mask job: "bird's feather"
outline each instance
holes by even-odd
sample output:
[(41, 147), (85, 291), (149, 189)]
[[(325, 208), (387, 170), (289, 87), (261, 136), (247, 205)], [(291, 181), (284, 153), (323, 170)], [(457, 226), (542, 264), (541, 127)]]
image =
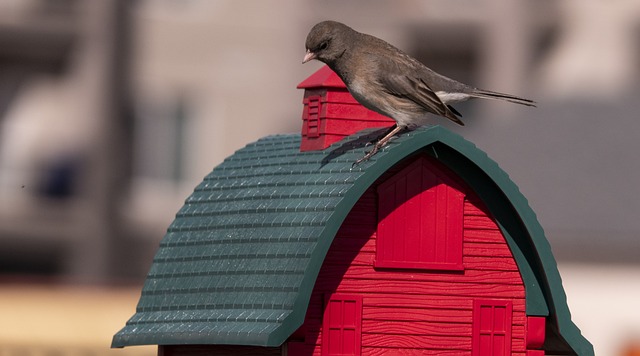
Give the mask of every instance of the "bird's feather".
[(404, 75), (395, 75), (387, 73), (378, 79), (384, 90), (388, 93), (395, 96), (408, 99), (428, 111), (435, 114), (443, 116), (460, 125), (465, 125), (448, 106), (444, 104), (431, 88), (422, 79)]
[(469, 96), (477, 98), (481, 98), (499, 100), (504, 100), (513, 103), (534, 107), (537, 105), (535, 101), (519, 97), (513, 95), (507, 94), (486, 90), (476, 89), (469, 93), (468, 94)]

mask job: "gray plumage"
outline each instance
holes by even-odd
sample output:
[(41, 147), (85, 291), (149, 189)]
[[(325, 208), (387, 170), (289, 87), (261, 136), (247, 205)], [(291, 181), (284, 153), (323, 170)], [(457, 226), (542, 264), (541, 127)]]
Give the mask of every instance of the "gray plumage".
[(306, 40), (306, 48), (313, 58), (326, 63), (344, 81), (354, 98), (367, 108), (392, 118), (400, 125), (411, 126), (417, 118), (429, 113), (436, 114), (447, 118), (459, 124), (464, 125), (449, 104), (473, 98), (498, 99), (529, 106), (536, 106), (533, 101), (511, 95), (479, 89), (459, 82), (435, 72), (412, 57), (386, 42), (376, 37), (358, 32), (341, 23), (333, 21), (325, 21), (313, 26)]
[(404, 129), (426, 124), (425, 116), (429, 113), (445, 117), (463, 126), (460, 115), (450, 104), (474, 98), (497, 99), (534, 107), (536, 102), (511, 95), (479, 89), (456, 81), (433, 71), (412, 57), (386, 42), (373, 36), (358, 32), (341, 23), (333, 21), (324, 21), (315, 25), (308, 34), (305, 45), (307, 52), (302, 63), (315, 59), (325, 63), (341, 78), (354, 98), (365, 107), (395, 120), (397, 124), (394, 129), (378, 141), (371, 152), (360, 161), (368, 159), (394, 135)]

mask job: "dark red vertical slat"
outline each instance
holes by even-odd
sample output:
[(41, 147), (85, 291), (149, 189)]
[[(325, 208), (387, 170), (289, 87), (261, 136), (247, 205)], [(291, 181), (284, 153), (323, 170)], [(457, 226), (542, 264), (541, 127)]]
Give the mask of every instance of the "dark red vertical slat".
[[(382, 186), (378, 188), (378, 194), (381, 198), (378, 205), (378, 219), (379, 219), (377, 235), (382, 235), (383, 236), (391, 234), (393, 229), (393, 219), (391, 213), (396, 201), (395, 194), (395, 186), (391, 185), (392, 186)], [(392, 241), (388, 239), (377, 239), (378, 247), (378, 254), (377, 259), (383, 261), (390, 260), (393, 258)]]
[(399, 202), (404, 202), (407, 198), (407, 182), (406, 177), (401, 176), (395, 184), (396, 190), (393, 200), (393, 208), (391, 215), (394, 228), (386, 231), (391, 235), (388, 236), (394, 236), (394, 240), (389, 240), (387, 246), (393, 251), (391, 260), (396, 261), (400, 261), (404, 259), (404, 250), (407, 243), (407, 235), (405, 230), (406, 224), (406, 219), (407, 207), (403, 204), (399, 204)]
[(542, 316), (527, 316), (526, 333), (526, 345), (527, 349), (533, 350), (542, 348), (545, 340), (545, 336), (546, 332), (545, 327), (546, 318)]
[(462, 232), (464, 199), (465, 195), (452, 180), (427, 158), (419, 158), (383, 183), (378, 187), (379, 214), (378, 219), (376, 266), (388, 268), (408, 268), (454, 270), (462, 270)]
[(457, 268), (462, 269), (463, 265), (462, 257), (463, 253), (464, 213), (464, 206), (465, 194), (459, 190), (455, 189), (451, 187), (447, 187), (447, 203), (448, 203), (446, 220), (447, 228), (447, 245), (446, 258), (447, 262), (457, 266)]
[(437, 183), (434, 176), (421, 164), (422, 180), (421, 186), (423, 191), (421, 195), (422, 233), (421, 237), (423, 241), (423, 256), (426, 258), (422, 261), (435, 261), (437, 254), (436, 250), (437, 246), (436, 236), (438, 232), (438, 227), (436, 221), (436, 217), (438, 210), (438, 204), (436, 194), (432, 187)]
[(403, 179), (406, 183), (404, 200), (400, 200), (396, 201), (396, 206), (400, 205), (403, 206), (403, 211), (397, 213), (404, 215), (404, 221), (403, 225), (398, 226), (398, 231), (402, 233), (403, 242), (398, 241), (399, 247), (403, 252), (402, 259), (397, 259), (394, 261), (420, 261), (422, 236), (421, 232), (422, 218), (423, 212), (420, 195), (421, 191), (422, 176), (420, 167), (416, 167), (408, 172)]

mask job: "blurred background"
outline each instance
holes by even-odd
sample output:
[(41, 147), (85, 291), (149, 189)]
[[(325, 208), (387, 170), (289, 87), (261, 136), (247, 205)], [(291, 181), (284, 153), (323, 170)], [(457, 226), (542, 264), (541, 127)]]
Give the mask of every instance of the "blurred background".
[(0, 355), (154, 355), (154, 346), (109, 350), (111, 337), (134, 312), (143, 281), (161, 237), (185, 198), (210, 170), (234, 151), (263, 136), (301, 130), (302, 94), (295, 86), (321, 66), (318, 62), (301, 65), (306, 34), (315, 23), (330, 18), (387, 40), (443, 74), (477, 86), (531, 98), (540, 104), (536, 109), (482, 100), (457, 106), (468, 126), (451, 128), (488, 153), (515, 180), (537, 214), (557, 258), (573, 317), (599, 355), (639, 355), (640, 351), (640, 158), (640, 2), (633, 0), (521, 0), (341, 1), (283, 0), (279, 1), (179, 0), (0, 0)]

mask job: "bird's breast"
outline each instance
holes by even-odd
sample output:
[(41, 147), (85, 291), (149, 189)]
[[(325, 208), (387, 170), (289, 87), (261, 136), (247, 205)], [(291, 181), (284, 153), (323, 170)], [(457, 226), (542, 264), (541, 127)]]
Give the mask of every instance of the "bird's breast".
[(413, 121), (418, 117), (424, 116), (424, 112), (416, 105), (406, 99), (390, 95), (374, 84), (356, 80), (347, 85), (349, 91), (356, 101), (368, 109), (393, 119), (400, 125), (405, 126), (410, 126)]
[(367, 108), (371, 110), (390, 117), (389, 109), (390, 103), (388, 102), (386, 93), (383, 93), (381, 89), (374, 83), (367, 82), (362, 80), (354, 80), (347, 85), (349, 92), (354, 98), (354, 99)]
[(367, 108), (372, 109), (372, 107), (375, 107), (374, 103), (368, 98), (369, 96), (366, 89), (365, 90), (365, 86), (362, 82), (355, 80), (357, 81), (353, 81), (347, 86), (350, 93), (354, 98), (357, 101)]

